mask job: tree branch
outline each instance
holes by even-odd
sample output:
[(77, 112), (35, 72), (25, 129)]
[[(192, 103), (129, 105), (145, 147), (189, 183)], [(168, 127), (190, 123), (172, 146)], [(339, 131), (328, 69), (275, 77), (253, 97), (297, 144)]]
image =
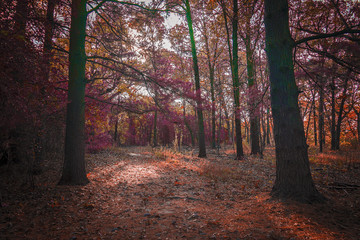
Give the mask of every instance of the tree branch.
[(302, 39), (295, 41), (294, 46), (299, 45), (299, 44), (314, 40), (327, 38), (341, 36), (348, 33), (360, 33), (360, 29), (345, 29), (340, 31), (332, 33), (319, 33), (319, 34), (308, 37), (306, 37)]

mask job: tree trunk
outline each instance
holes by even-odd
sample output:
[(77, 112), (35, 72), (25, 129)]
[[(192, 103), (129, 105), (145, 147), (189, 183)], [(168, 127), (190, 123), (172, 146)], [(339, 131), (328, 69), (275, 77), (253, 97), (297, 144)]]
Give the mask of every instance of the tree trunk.
[[(14, 28), (14, 34), (23, 37), (24, 40), (26, 37), (26, 26), (28, 18), (29, 10), (29, 6), (30, 0), (17, 0), (16, 6), (16, 10), (14, 16), (14, 23), (15, 21)], [(22, 42), (25, 43), (25, 41)], [(20, 39), (22, 38), (17, 38)]]
[(13, 57), (16, 62), (13, 66), (12, 76), (14, 81), (22, 83), (27, 79), (26, 72), (26, 60), (23, 54), (24, 52), (28, 52), (27, 45), (29, 41), (26, 35), (26, 26), (29, 19), (29, 6), (30, 0), (18, 0), (16, 4), (16, 9), (14, 16), (14, 24), (13, 33), (15, 38), (12, 40), (16, 43), (16, 47)]
[[(55, 7), (57, 3), (57, 0), (48, 0), (46, 16), (44, 23), (44, 27), (45, 33), (44, 37), (43, 54), (43, 61), (42, 65), (43, 69), (42, 81), (43, 87), (41, 88), (41, 92), (44, 96), (46, 94), (45, 87), (49, 81), (50, 71), (52, 52), (51, 53), (52, 47), (52, 43), (54, 28), (54, 15)], [(41, 171), (41, 164), (44, 158), (44, 154), (46, 150), (45, 148), (46, 144), (45, 134), (44, 133), (45, 129), (44, 124), (44, 120), (40, 127), (38, 134), (38, 153), (36, 159), (35, 157), (35, 162), (34, 167), (37, 168), (37, 171)], [(45, 118), (45, 114), (43, 111), (41, 114), (43, 119)]]
[[(226, 9), (225, 2), (221, 0), (221, 5), (223, 13), (224, 20), (226, 31), (228, 47), (230, 63), (233, 84), (234, 104), (234, 117), (235, 121), (232, 122), (232, 141), (234, 138), (234, 129), (235, 127), (236, 155), (236, 159), (240, 159), (244, 156), (243, 151), (241, 131), (241, 124), (239, 110), (240, 105), (239, 94), (239, 86), (238, 63), (238, 33), (238, 0), (233, 0), (233, 9), (232, 30), (233, 28), (232, 37), (232, 51), (231, 49), (230, 36), (227, 21)], [(236, 123), (234, 127), (234, 122)]]
[(118, 140), (117, 142), (118, 138), (118, 117), (116, 117), (115, 125), (114, 136), (114, 142), (115, 146), (118, 146)]
[[(231, 135), (231, 129), (229, 117), (227, 110), (227, 109), (226, 105), (224, 101), (223, 94), (222, 86), (220, 77), (219, 75), (219, 88), (220, 106), (220, 112), (221, 110), (221, 105), (224, 110), (225, 119), (227, 131), (227, 136), (226, 143), (229, 143), (232, 138)], [(218, 74), (220, 75), (220, 73)]]
[(335, 80), (336, 79), (332, 78), (331, 87), (330, 85), (331, 91), (331, 150), (335, 150), (336, 148), (336, 118), (335, 101)]
[[(211, 98), (211, 125), (212, 133), (211, 146), (214, 150), (216, 147), (216, 120), (215, 116), (216, 112), (215, 101), (215, 53), (213, 61), (212, 61), (209, 44), (209, 40), (207, 34), (207, 26), (205, 21), (204, 23), (204, 36), (207, 59), (209, 71), (210, 88)], [(216, 49), (215, 52), (216, 54)]]
[(157, 116), (158, 114), (157, 107), (155, 108), (154, 117), (153, 133), (153, 147), (157, 147), (158, 143), (157, 142)]
[(48, 81), (49, 80), (50, 68), (51, 63), (50, 60), (52, 55), (51, 53), (52, 47), (52, 43), (54, 27), (54, 15), (55, 7), (57, 3), (58, 0), (48, 0), (48, 4), (47, 8), (46, 19), (44, 24), (45, 34), (44, 38), (43, 55), (44, 66), (43, 64), (44, 71), (43, 80), (44, 83)]
[(219, 119), (218, 130), (217, 143), (217, 147), (219, 150), (221, 142), (221, 137), (222, 121), (222, 110), (220, 105), (219, 107)]
[(323, 80), (321, 77), (320, 81), (319, 86), (320, 84), (319, 95), (319, 110), (318, 108), (319, 114), (319, 123), (318, 121), (319, 127), (319, 151), (320, 153), (323, 152), (324, 138), (324, 100), (323, 85)]
[(244, 126), (245, 124), (245, 138), (247, 143), (249, 144), (250, 142), (250, 133), (248, 132), (250, 132), (247, 121), (246, 122), (246, 118), (243, 120), (245, 121)]
[(212, 105), (211, 109), (212, 129), (212, 148), (215, 149), (216, 145), (216, 118), (215, 113), (216, 115), (215, 98), (214, 81), (214, 68), (209, 64), (211, 68), (210, 70), (210, 74), (211, 92), (211, 97)]
[(233, 0), (233, 9), (234, 13), (232, 25), (233, 29), (232, 36), (232, 43), (233, 49), (232, 53), (233, 59), (232, 63), (233, 69), (232, 67), (233, 85), (234, 99), (235, 107), (234, 112), (235, 120), (236, 142), (236, 158), (237, 160), (242, 159), (243, 155), (244, 156), (243, 152), (242, 139), (241, 127), (240, 112), (240, 101), (239, 84), (238, 61), (238, 38), (237, 34), (238, 30), (238, 0)]
[(191, 128), (191, 127), (187, 121), (185, 120), (184, 122), (186, 127), (188, 130), (190, 135), (192, 147), (195, 147), (195, 139), (193, 131)]
[(349, 76), (348, 78), (347, 76), (344, 84), (344, 88), (342, 93), (340, 106), (338, 116), (335, 139), (336, 139), (335, 144), (335, 150), (339, 150), (340, 148), (340, 143), (341, 125), (342, 121), (344, 117), (343, 115), (345, 102), (346, 100), (346, 96), (348, 85)]
[(315, 146), (317, 146), (317, 131), (316, 116), (316, 109), (315, 98), (314, 100), (313, 115), (314, 132), (314, 138)]
[(257, 92), (257, 86), (255, 76), (255, 72), (253, 55), (253, 51), (250, 45), (250, 22), (247, 22), (247, 32), (245, 41), (246, 51), (247, 70), (248, 84), (248, 89), (249, 95), (248, 102), (250, 121), (250, 128), (251, 150), (251, 155), (260, 153), (259, 137), (260, 131), (259, 127), (260, 123), (259, 116), (259, 107), (257, 103), (258, 99)]
[(266, 126), (267, 124), (266, 135), (266, 141), (269, 146), (270, 144), (270, 115), (269, 117), (270, 113), (270, 111), (271, 110), (267, 109), (267, 122)]
[(65, 152), (65, 156), (62, 176), (59, 184), (64, 185), (86, 185), (89, 181), (86, 176), (85, 163), (85, 100), (85, 67), (86, 61), (85, 46), (86, 24), (87, 17), (86, 6), (86, 0), (73, 0), (71, 7), (70, 47), (69, 54), (69, 75), (68, 98), (66, 121)]
[[(311, 117), (312, 110), (314, 103), (314, 99), (311, 103), (311, 105), (309, 109), (309, 115), (306, 129), (305, 138), (307, 142), (309, 130)], [(304, 118), (306, 117), (307, 109), (304, 113)]]
[(266, 49), (268, 60), (270, 73), (271, 93), (271, 102), (274, 124), (274, 132), (276, 156), (276, 178), (275, 183), (271, 192), (272, 197), (284, 200), (290, 199), (302, 202), (309, 202), (320, 201), (324, 199), (314, 186), (310, 170), (307, 149), (303, 124), (298, 103), (298, 96), (299, 92), (295, 82), (292, 49), (293, 51), (293, 41), (291, 37), (289, 29), (288, 4), (287, 0), (265, 0), (265, 18), (266, 40)]
[(205, 141), (204, 124), (203, 119), (202, 102), (201, 97), (200, 80), (198, 63), (196, 49), (195, 41), (192, 23), (191, 10), (189, 2), (189, 0), (185, 0), (186, 8), (186, 16), (188, 25), (191, 44), (193, 63), (194, 74), (196, 91), (197, 105), (198, 124), (199, 130), (198, 129), (199, 145), (199, 153), (198, 157), (205, 158), (206, 156), (206, 148)]
[(358, 141), (358, 145), (360, 145), (360, 112), (355, 114), (358, 116), (357, 117), (357, 129)]

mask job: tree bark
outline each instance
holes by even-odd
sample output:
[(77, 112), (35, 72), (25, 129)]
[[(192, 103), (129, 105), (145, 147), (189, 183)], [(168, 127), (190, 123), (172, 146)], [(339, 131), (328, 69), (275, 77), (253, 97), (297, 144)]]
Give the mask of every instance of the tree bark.
[(323, 80), (324, 79), (320, 78), (319, 88), (319, 110), (318, 108), (319, 114), (319, 122), (318, 120), (319, 128), (319, 151), (320, 153), (323, 152), (324, 142), (324, 103), (324, 92), (323, 88), (324, 88)]
[(346, 99), (346, 95), (348, 86), (348, 81), (349, 79), (347, 75), (345, 82), (342, 94), (341, 98), (342, 97), (339, 110), (337, 122), (336, 128), (335, 143), (335, 150), (339, 150), (340, 148), (340, 143), (341, 125), (342, 121), (344, 118), (343, 114), (344, 112), (344, 107)]
[(192, 23), (191, 10), (189, 2), (189, 0), (185, 0), (186, 10), (186, 16), (188, 25), (191, 44), (193, 63), (194, 74), (196, 91), (197, 105), (198, 125), (199, 129), (198, 131), (198, 135), (199, 153), (198, 157), (205, 158), (206, 156), (206, 148), (205, 141), (204, 124), (203, 119), (202, 102), (201, 97), (200, 80), (198, 63), (196, 49), (195, 41)]
[[(41, 88), (41, 92), (43, 95), (46, 94), (45, 87), (49, 80), (50, 74), (50, 70), (52, 54), (52, 43), (54, 28), (54, 13), (56, 4), (58, 0), (48, 0), (46, 15), (46, 18), (44, 22), (44, 31), (45, 29), (44, 39), (42, 65), (43, 72), (42, 77), (42, 81), (43, 87)], [(38, 171), (41, 171), (41, 164), (44, 158), (46, 142), (44, 131), (45, 127), (43, 121), (40, 127), (38, 135), (38, 143), (39, 145), (37, 157), (35, 159), (35, 165), (34, 167), (38, 168)], [(42, 119), (44, 119), (44, 111), (42, 114)]]
[(85, 67), (86, 61), (85, 46), (86, 24), (87, 19), (86, 4), (86, 0), (73, 0), (71, 7), (70, 47), (69, 54), (69, 75), (68, 98), (66, 122), (65, 149), (65, 156), (62, 176), (59, 184), (64, 185), (86, 185), (89, 181), (86, 176), (85, 163), (85, 100)]
[(118, 117), (116, 116), (115, 126), (114, 135), (114, 142), (115, 146), (118, 146)]
[[(224, 110), (225, 119), (227, 131), (227, 136), (226, 143), (229, 143), (231, 140), (232, 139), (231, 134), (231, 129), (229, 117), (226, 104), (225, 105), (223, 94), (222, 85), (221, 80), (219, 75), (219, 85), (218, 83), (219, 89), (218, 89), (220, 100), (220, 106), (219, 108), (221, 112), (221, 106)], [(219, 74), (220, 76), (220, 73)]]
[(257, 103), (258, 99), (257, 92), (257, 86), (255, 76), (255, 71), (253, 51), (251, 48), (250, 39), (251, 39), (250, 32), (250, 18), (248, 18), (246, 26), (247, 28), (246, 36), (245, 40), (246, 52), (247, 70), (248, 84), (249, 97), (248, 101), (250, 121), (250, 128), (251, 150), (251, 154), (260, 154), (260, 147), (259, 143), (260, 141), (259, 137), (260, 131), (259, 127), (260, 123), (259, 114), (259, 107)]
[(215, 98), (214, 81), (215, 80), (214, 73), (214, 67), (209, 64), (209, 67), (211, 67), (210, 72), (211, 93), (211, 97), (212, 105), (211, 109), (212, 129), (212, 148), (215, 149), (216, 145), (216, 115)]
[(335, 101), (335, 80), (336, 79), (332, 78), (331, 87), (330, 85), (331, 91), (331, 150), (335, 150), (336, 148), (336, 118)]
[(157, 118), (158, 112), (157, 107), (155, 108), (154, 117), (153, 133), (153, 147), (157, 147), (158, 143), (157, 142), (157, 120), (158, 116)]
[(360, 112), (358, 112), (357, 114), (356, 112), (357, 118), (357, 129), (358, 141), (358, 145), (360, 145)]
[(16, 62), (13, 66), (12, 76), (14, 81), (18, 82), (23, 83), (27, 78), (25, 70), (27, 69), (26, 62), (27, 64), (26, 58), (24, 58), (24, 52), (28, 52), (27, 45), (28, 47), (29, 40), (26, 33), (26, 26), (29, 19), (29, 14), (30, 10), (29, 5), (31, 3), (30, 0), (17, 0), (16, 7), (14, 17), (14, 24), (13, 33), (15, 38), (12, 40), (16, 43), (13, 56)]
[(240, 115), (240, 99), (239, 84), (238, 61), (238, 16), (238, 0), (233, 0), (233, 17), (232, 26), (233, 30), (232, 35), (232, 57), (233, 55), (232, 64), (233, 87), (235, 107), (234, 112), (235, 120), (236, 142), (236, 159), (239, 160), (244, 156), (242, 142), (241, 124)]
[[(232, 50), (231, 47), (229, 29), (227, 22), (226, 7), (224, 1), (221, 1), (220, 4), (222, 8), (224, 20), (226, 31), (229, 55), (231, 71), (232, 75), (233, 86), (234, 104), (234, 117), (235, 121), (232, 122), (232, 139), (234, 139), (234, 128), (235, 128), (236, 153), (235, 159), (241, 159), (243, 156), (242, 136), (241, 131), (241, 123), (239, 110), (240, 106), (239, 93), (239, 86), (238, 63), (238, 20), (238, 0), (233, 0), (233, 8), (232, 31), (233, 29), (232, 36)], [(235, 126), (234, 126), (234, 122), (235, 122)]]
[(270, 109), (267, 109), (267, 113), (266, 116), (267, 120), (266, 123), (267, 121), (266, 126), (267, 124), (266, 129), (266, 141), (269, 146), (270, 144), (270, 115), (269, 117), (270, 113)]
[(205, 48), (206, 50), (207, 60), (209, 71), (210, 88), (211, 98), (211, 126), (212, 132), (211, 145), (212, 149), (216, 149), (216, 118), (215, 93), (215, 60), (216, 50), (215, 48), (214, 58), (212, 59), (210, 50), (209, 41), (207, 33), (207, 26), (206, 22), (203, 23), (204, 31)]
[[(30, 0), (17, 0), (15, 13), (14, 18), (14, 23), (15, 21), (14, 28), (14, 34), (16, 34), (20, 36), (24, 39), (26, 38), (26, 26), (28, 19), (29, 10), (29, 6)], [(26, 42), (24, 41), (23, 41), (24, 43)]]
[(44, 41), (43, 52), (43, 56), (44, 66), (43, 64), (44, 70), (43, 81), (46, 82), (48, 81), (50, 72), (50, 60), (52, 55), (51, 53), (52, 47), (52, 43), (54, 28), (54, 13), (56, 5), (58, 0), (48, 0), (47, 10), (46, 15), (46, 19), (44, 25), (45, 30)]
[(265, 0), (265, 19), (266, 41), (266, 49), (268, 60), (270, 73), (271, 93), (271, 102), (274, 124), (274, 132), (276, 156), (276, 178), (275, 183), (271, 192), (271, 197), (283, 200), (289, 199), (304, 202), (322, 201), (324, 198), (316, 189), (313, 182), (310, 170), (307, 149), (303, 124), (298, 103), (298, 96), (299, 92), (295, 82), (293, 60), (293, 50), (294, 42), (291, 37), (289, 29), (288, 3), (287, 0)]
[(313, 115), (313, 121), (314, 131), (313, 129), (314, 133), (314, 143), (316, 147), (317, 145), (317, 131), (316, 116), (316, 105), (315, 98), (314, 98)]

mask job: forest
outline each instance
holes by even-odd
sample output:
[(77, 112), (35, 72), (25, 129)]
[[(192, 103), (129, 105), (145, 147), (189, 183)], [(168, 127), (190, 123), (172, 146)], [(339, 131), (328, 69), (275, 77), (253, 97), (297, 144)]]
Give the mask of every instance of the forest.
[(0, 239), (360, 239), (360, 0), (63, 0), (6, 0), (0, 3)]

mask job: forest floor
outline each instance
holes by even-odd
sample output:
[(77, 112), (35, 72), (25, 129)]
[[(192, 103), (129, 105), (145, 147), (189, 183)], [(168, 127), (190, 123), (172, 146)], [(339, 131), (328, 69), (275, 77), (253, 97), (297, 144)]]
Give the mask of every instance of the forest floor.
[[(44, 162), (44, 171), (40, 176), (30, 177), (21, 171), (20, 167), (4, 166), (0, 168), (0, 239), (199, 239), (360, 239), (360, 168), (358, 155), (329, 153), (325, 154), (311, 153), (312, 172), (317, 187), (329, 200), (322, 204), (304, 204), (271, 200), (269, 196), (275, 177), (275, 164), (274, 149), (267, 149), (263, 159), (253, 156), (247, 156), (243, 161), (235, 161), (233, 149), (208, 150), (207, 159), (196, 158), (196, 153), (190, 151), (174, 152), (169, 149), (152, 149), (148, 147), (117, 148), (100, 153), (87, 155), (87, 167), (90, 183), (85, 186), (57, 186), (61, 171), (61, 161), (51, 160)], [(29, 186), (29, 181), (33, 181), (33, 187)]]

